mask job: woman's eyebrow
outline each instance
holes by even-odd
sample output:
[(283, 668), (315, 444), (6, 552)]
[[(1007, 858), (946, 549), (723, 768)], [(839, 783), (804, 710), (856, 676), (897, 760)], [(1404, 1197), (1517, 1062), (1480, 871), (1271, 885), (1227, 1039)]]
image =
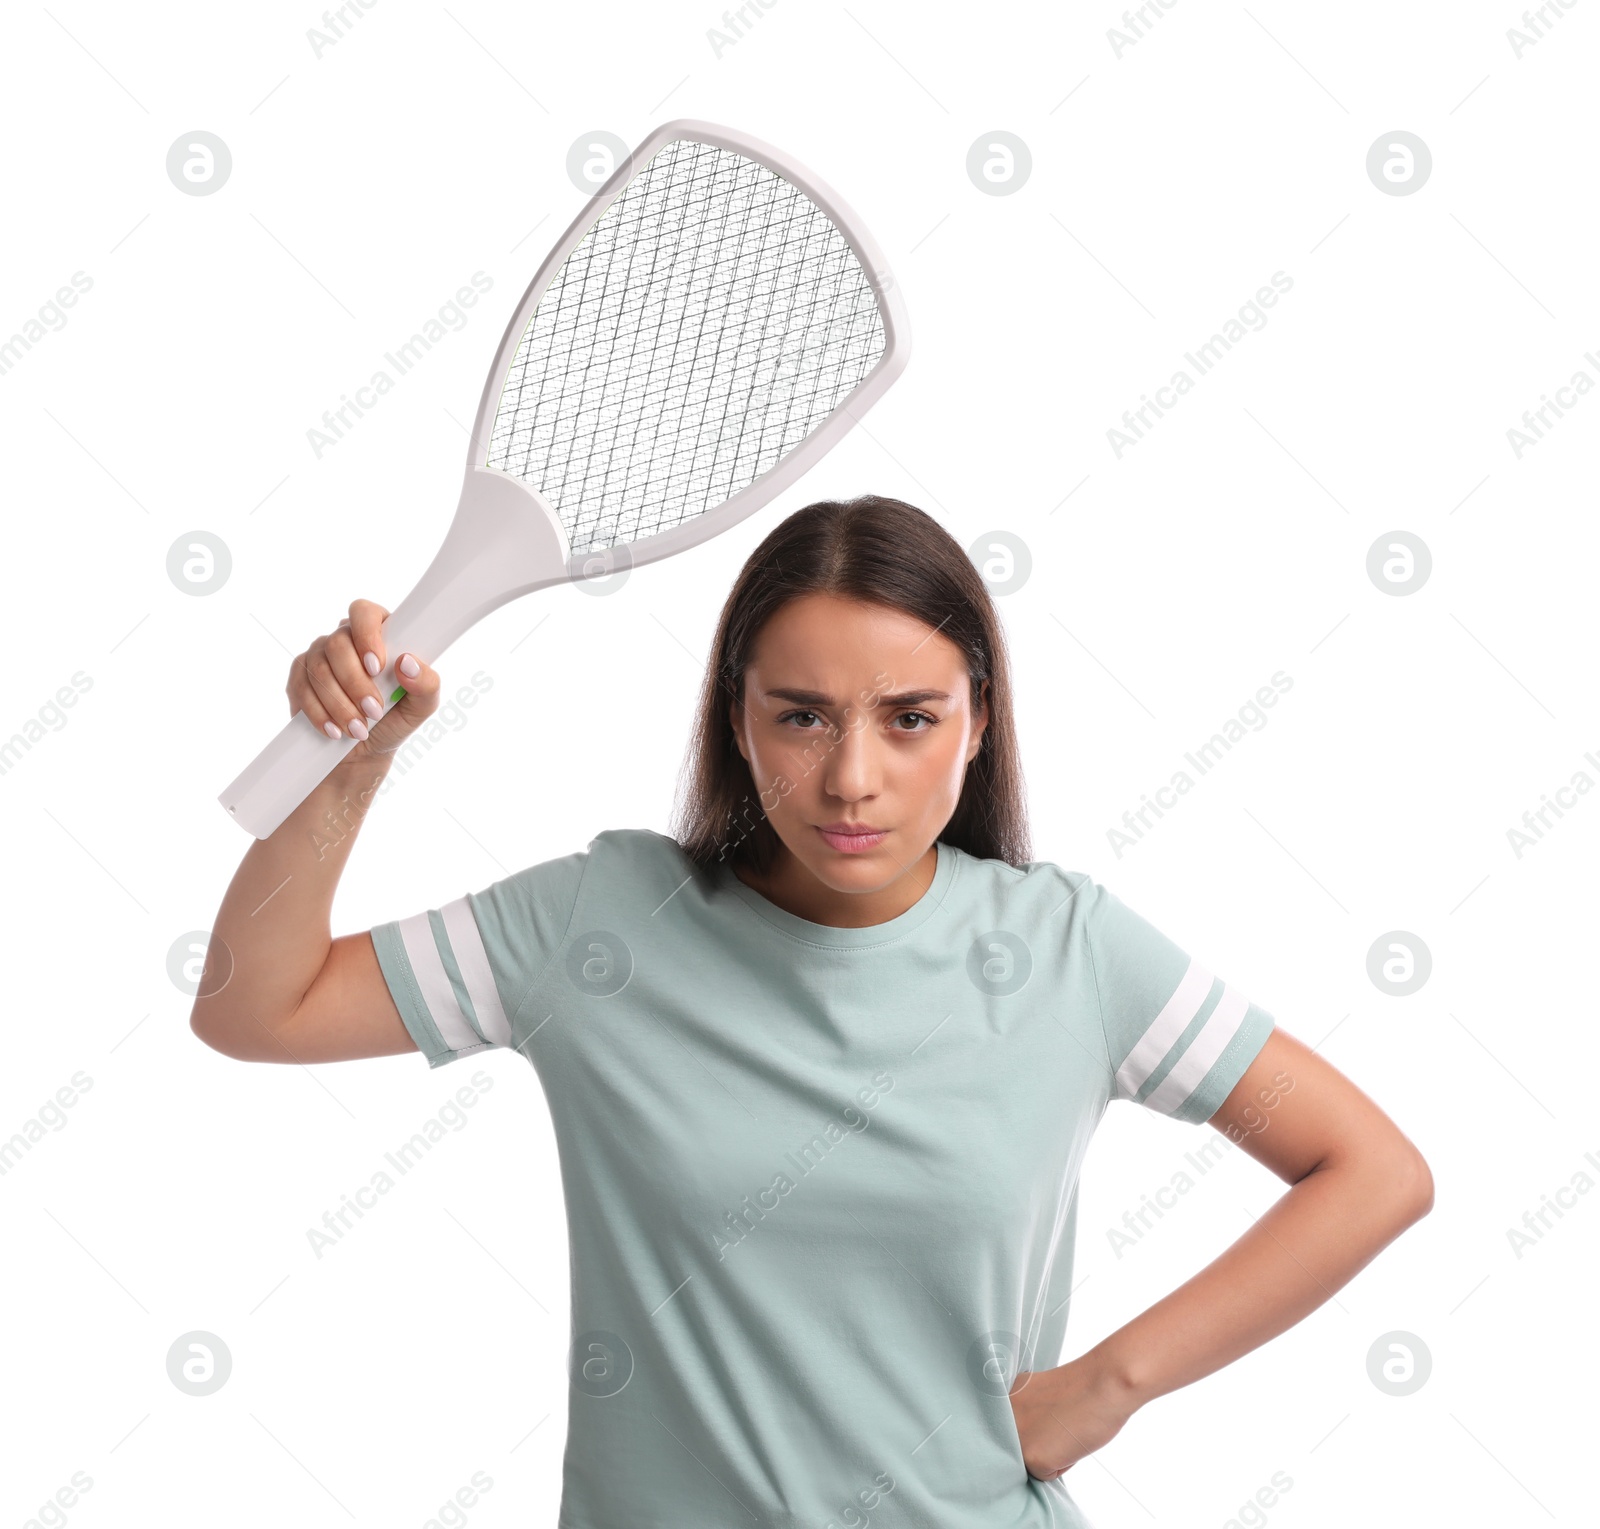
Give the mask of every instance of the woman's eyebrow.
[[(832, 698), (820, 692), (783, 687), (770, 689), (763, 692), (766, 697), (801, 705), (830, 706), (836, 704)], [(951, 698), (948, 693), (932, 689), (923, 689), (878, 696), (877, 703), (891, 706), (912, 705), (930, 701), (950, 702)]]

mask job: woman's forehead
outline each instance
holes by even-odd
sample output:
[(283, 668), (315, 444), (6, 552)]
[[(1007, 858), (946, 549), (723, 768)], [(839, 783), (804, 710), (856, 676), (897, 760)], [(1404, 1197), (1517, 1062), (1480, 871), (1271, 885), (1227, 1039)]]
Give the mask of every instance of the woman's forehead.
[(963, 656), (956, 645), (919, 617), (895, 607), (829, 594), (811, 593), (786, 602), (763, 624), (752, 645), (749, 667), (826, 670), (854, 674), (864, 669), (871, 675), (891, 663), (909, 672), (913, 667), (947, 677), (950, 670), (964, 668)]
[(934, 702), (946, 696), (953, 705), (966, 690), (966, 663), (960, 648), (916, 617), (893, 610), (881, 618), (862, 621), (816, 619), (782, 622), (776, 616), (759, 634), (746, 669), (746, 693), (758, 698), (783, 691), (772, 699), (797, 705), (874, 704), (878, 698), (914, 694)]

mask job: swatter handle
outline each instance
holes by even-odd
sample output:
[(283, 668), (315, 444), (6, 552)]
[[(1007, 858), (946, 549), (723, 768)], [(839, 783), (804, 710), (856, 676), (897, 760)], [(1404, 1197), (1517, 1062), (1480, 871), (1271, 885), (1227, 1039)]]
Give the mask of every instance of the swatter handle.
[[(388, 664), (374, 682), (388, 714), (406, 681), (394, 669), (400, 656), (409, 651), (431, 667), (456, 638), (500, 605), (527, 592), (569, 579), (566, 545), (556, 516), (524, 483), (490, 469), (471, 468), (447, 538), (414, 589), (383, 622), (382, 637)], [(258, 839), (268, 838), (357, 745), (348, 734), (336, 740), (319, 730), (301, 710), (217, 798), (233, 819)]]

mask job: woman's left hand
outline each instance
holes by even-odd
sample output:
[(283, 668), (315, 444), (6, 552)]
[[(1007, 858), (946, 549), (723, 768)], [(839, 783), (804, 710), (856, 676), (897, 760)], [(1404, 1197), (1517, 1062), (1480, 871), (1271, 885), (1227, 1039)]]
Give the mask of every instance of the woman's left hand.
[(1009, 1393), (1028, 1475), (1045, 1480), (1053, 1479), (1113, 1439), (1136, 1408), (1124, 1391), (1109, 1383), (1102, 1368), (1085, 1355), (1056, 1368), (1042, 1372), (1020, 1371)]

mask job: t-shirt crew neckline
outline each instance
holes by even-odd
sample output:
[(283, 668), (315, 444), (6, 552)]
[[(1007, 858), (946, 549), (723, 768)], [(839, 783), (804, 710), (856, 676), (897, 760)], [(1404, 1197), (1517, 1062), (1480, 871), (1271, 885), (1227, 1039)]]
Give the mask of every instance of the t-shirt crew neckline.
[(959, 852), (941, 841), (936, 841), (936, 870), (932, 882), (917, 902), (900, 914), (884, 922), (860, 927), (840, 927), (816, 923), (784, 910), (744, 883), (728, 865), (721, 870), (726, 887), (760, 918), (791, 937), (809, 944), (839, 948), (860, 948), (887, 944), (912, 932), (937, 913), (951, 890), (958, 870)]

